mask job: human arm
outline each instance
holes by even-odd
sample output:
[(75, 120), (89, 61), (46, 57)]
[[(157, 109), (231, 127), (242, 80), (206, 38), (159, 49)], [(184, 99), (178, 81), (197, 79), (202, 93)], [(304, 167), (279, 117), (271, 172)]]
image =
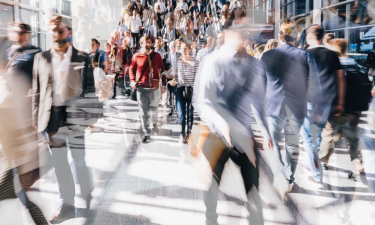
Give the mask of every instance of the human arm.
[(39, 67), (40, 55), (41, 53), (35, 55), (33, 69), (33, 74), (32, 93), (32, 125), (35, 131), (38, 131), (38, 120), (39, 110), (40, 92), (39, 73)]
[(136, 57), (133, 56), (129, 70), (129, 78), (131, 83), (131, 87), (132, 89), (136, 89), (136, 74), (137, 68)]
[(338, 98), (338, 103), (335, 108), (335, 112), (334, 116), (339, 116), (343, 114), (344, 112), (345, 101), (346, 85), (346, 80), (344, 72), (344, 69), (341, 69), (336, 71), (337, 80)]

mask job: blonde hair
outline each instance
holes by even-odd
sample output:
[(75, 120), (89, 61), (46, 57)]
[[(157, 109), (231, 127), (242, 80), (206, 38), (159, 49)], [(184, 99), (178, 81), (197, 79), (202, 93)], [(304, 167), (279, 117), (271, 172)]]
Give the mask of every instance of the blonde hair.
[(337, 52), (339, 55), (339, 57), (343, 57), (347, 51), (348, 47), (348, 43), (345, 39), (341, 38), (337, 39), (333, 39), (329, 41), (330, 49)]
[(265, 46), (264, 52), (266, 52), (273, 49), (277, 48), (279, 45), (279, 44), (278, 40), (274, 39), (271, 39), (267, 41), (266, 48)]
[(284, 42), (293, 42), (297, 39), (298, 35), (298, 30), (293, 23), (285, 23), (280, 26), (280, 39)]

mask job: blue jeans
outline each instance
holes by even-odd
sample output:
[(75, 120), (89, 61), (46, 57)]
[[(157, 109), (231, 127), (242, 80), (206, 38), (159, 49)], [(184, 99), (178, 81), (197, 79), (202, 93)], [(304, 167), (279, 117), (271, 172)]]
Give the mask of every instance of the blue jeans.
[(192, 104), (192, 99), (190, 98), (186, 98), (183, 94), (185, 87), (178, 87), (176, 93), (177, 109), (178, 115), (178, 119), (179, 123), (182, 127), (181, 128), (181, 134), (184, 135), (186, 134), (185, 128), (187, 123), (187, 133), (190, 134), (192, 129), (194, 117), (194, 108)]
[[(307, 154), (310, 166), (311, 171), (314, 179), (318, 182), (322, 182), (323, 176), (323, 172), (321, 164), (321, 161), (318, 155), (321, 141), (321, 136), (322, 130), (324, 126), (322, 125), (311, 124), (309, 117), (304, 118), (304, 122), (301, 130), (301, 134), (303, 138), (304, 148)], [(309, 115), (309, 110), (308, 112), (308, 117)]]
[[(304, 119), (296, 118), (286, 105), (286, 116), (280, 116), (276, 117), (272, 116), (267, 117), (270, 134), (274, 144), (273, 148), (269, 152), (269, 157), (271, 168), (275, 177), (277, 174), (283, 174), (290, 184), (294, 182), (294, 174), (298, 163), (299, 153), (299, 142), (300, 130)], [(279, 143), (282, 138), (281, 132), (284, 128), (285, 141), (286, 155), (286, 162), (284, 163), (281, 156)], [(290, 121), (286, 125), (286, 120)]]
[(70, 138), (67, 139), (66, 146), (53, 148), (49, 146), (50, 154), (51, 152), (52, 159), (59, 188), (59, 196), (61, 200), (61, 205), (74, 205), (75, 189), (75, 185), (71, 168), (68, 159), (68, 150), (70, 150), (76, 172), (77, 180), (80, 185), (81, 192), (81, 196), (85, 199), (91, 196), (92, 187), (93, 187), (90, 173), (86, 164), (85, 159), (85, 150), (84, 139), (80, 139), (79, 143), (71, 143)]

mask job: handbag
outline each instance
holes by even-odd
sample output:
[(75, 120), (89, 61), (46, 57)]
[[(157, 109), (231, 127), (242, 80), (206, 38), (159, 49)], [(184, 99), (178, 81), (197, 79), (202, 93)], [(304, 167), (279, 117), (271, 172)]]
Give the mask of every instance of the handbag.
[(185, 86), (185, 89), (183, 91), (183, 96), (188, 99), (192, 99), (193, 93), (193, 88), (189, 86)]

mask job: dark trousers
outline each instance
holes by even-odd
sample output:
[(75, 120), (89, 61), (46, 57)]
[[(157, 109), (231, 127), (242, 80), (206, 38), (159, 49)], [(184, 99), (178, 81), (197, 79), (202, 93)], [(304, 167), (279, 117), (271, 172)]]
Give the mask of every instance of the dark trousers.
[[(245, 187), (246, 194), (248, 194), (254, 185), (257, 189), (259, 186), (259, 172), (249, 160), (245, 153), (241, 153), (234, 149), (230, 150), (225, 148), (214, 170), (214, 176), (209, 190), (204, 192), (204, 201), (206, 208), (206, 224), (217, 224), (218, 215), (216, 212), (217, 205), (218, 191), (221, 179), (222, 174), (226, 163), (230, 158), (234, 162), (241, 168), (241, 173)], [(249, 203), (247, 208), (250, 213), (250, 220), (256, 224), (263, 224), (262, 214), (262, 210), (254, 204), (254, 202)]]
[(131, 33), (133, 38), (133, 43), (134, 41), (136, 48), (135, 46), (135, 50), (138, 50), (140, 45), (139, 46), (140, 34), (138, 33)]
[[(168, 101), (168, 104), (170, 108), (173, 108), (175, 105), (173, 101), (176, 94), (176, 86), (172, 86), (169, 84), (167, 84)], [(170, 81), (169, 79), (168, 81)]]
[(181, 128), (181, 134), (185, 135), (186, 133), (185, 129), (187, 123), (187, 134), (190, 134), (192, 129), (194, 117), (194, 109), (191, 103), (192, 103), (192, 99), (191, 98), (187, 98), (183, 95), (185, 87), (178, 87), (176, 93), (177, 108), (178, 114), (178, 119), (179, 123), (182, 127)]

